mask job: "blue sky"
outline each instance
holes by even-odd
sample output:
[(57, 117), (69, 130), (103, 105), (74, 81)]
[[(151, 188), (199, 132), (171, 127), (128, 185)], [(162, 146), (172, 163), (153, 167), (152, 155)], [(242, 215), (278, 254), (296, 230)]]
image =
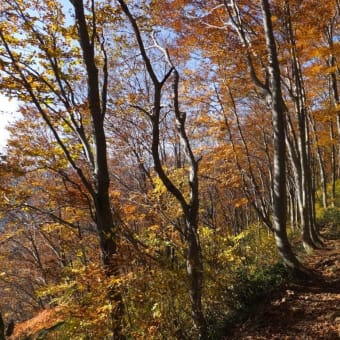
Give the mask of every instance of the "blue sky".
[(9, 100), (4, 96), (0, 94), (0, 151), (4, 151), (3, 150), (6, 144), (8, 136), (9, 136), (7, 129), (6, 131), (6, 126), (17, 117), (15, 113), (17, 110), (17, 102), (14, 100)]

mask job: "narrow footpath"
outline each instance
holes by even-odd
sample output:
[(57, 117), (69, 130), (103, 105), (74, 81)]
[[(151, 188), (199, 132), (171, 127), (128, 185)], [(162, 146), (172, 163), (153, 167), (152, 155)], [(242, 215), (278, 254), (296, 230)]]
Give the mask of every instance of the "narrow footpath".
[(336, 340), (340, 339), (340, 226), (333, 226), (325, 229), (323, 236), (325, 240), (325, 248), (317, 251), (303, 260), (306, 266), (322, 276), (322, 280), (317, 280), (311, 283), (301, 282), (290, 282), (285, 284), (279, 291), (275, 292), (262, 301), (253, 311), (248, 319), (242, 323), (236, 326), (232, 334), (226, 337), (225, 340), (240, 339), (275, 339), (279, 340), (288, 339), (297, 340), (295, 339), (314, 340), (332, 339)]

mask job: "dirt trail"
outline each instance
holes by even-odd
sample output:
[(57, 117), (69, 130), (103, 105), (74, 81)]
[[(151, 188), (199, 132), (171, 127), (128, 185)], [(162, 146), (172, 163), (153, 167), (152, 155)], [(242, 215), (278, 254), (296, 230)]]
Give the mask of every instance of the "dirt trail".
[(340, 339), (340, 248), (339, 225), (336, 230), (333, 226), (333, 233), (329, 229), (325, 235), (325, 249), (316, 251), (304, 261), (305, 265), (323, 276), (323, 280), (319, 282), (309, 283), (288, 283), (278, 291), (274, 293), (255, 308), (248, 320), (239, 325), (227, 339), (275, 339), (279, 340), (284, 339), (302, 339), (306, 340), (323, 339)]

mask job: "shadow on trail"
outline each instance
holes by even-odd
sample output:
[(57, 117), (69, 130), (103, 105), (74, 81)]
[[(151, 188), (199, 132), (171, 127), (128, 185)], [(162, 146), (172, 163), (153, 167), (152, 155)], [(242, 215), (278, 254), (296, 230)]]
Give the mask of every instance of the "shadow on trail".
[(326, 281), (325, 279), (321, 277), (316, 280), (308, 282), (294, 281), (292, 281), (289, 285), (290, 288), (294, 288), (295, 291), (303, 292), (320, 293), (333, 293), (340, 294), (340, 279), (330, 281)]

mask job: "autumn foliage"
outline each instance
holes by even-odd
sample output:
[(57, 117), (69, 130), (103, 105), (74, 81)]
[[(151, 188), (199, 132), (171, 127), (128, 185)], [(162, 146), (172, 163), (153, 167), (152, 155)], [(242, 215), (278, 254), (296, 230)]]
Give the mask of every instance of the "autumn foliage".
[[(138, 339), (217, 339), (223, 336), (236, 314), (248, 306), (245, 297), (251, 298), (243, 288), (255, 277), (261, 277), (267, 290), (281, 283), (287, 272), (308, 278), (313, 274), (298, 261), (295, 251), (304, 247), (306, 254), (323, 245), (316, 219), (325, 217), (329, 208), (337, 212), (336, 182), (339, 177), (340, 123), (338, 83), (339, 76), (338, 55), (339, 1), (183, 1), (35, 1), (8, 0), (0, 3), (0, 89), (6, 96), (18, 101), (20, 116), (9, 128), (11, 135), (0, 164), (0, 310), (6, 326), (13, 319), (16, 325), (10, 339), (34, 338), (87, 339), (125, 338)], [(277, 113), (281, 114), (282, 134), (278, 134)], [(278, 169), (281, 173), (280, 196), (277, 192)], [(278, 226), (278, 206), (284, 217)], [(277, 68), (272, 66), (277, 52)]]

